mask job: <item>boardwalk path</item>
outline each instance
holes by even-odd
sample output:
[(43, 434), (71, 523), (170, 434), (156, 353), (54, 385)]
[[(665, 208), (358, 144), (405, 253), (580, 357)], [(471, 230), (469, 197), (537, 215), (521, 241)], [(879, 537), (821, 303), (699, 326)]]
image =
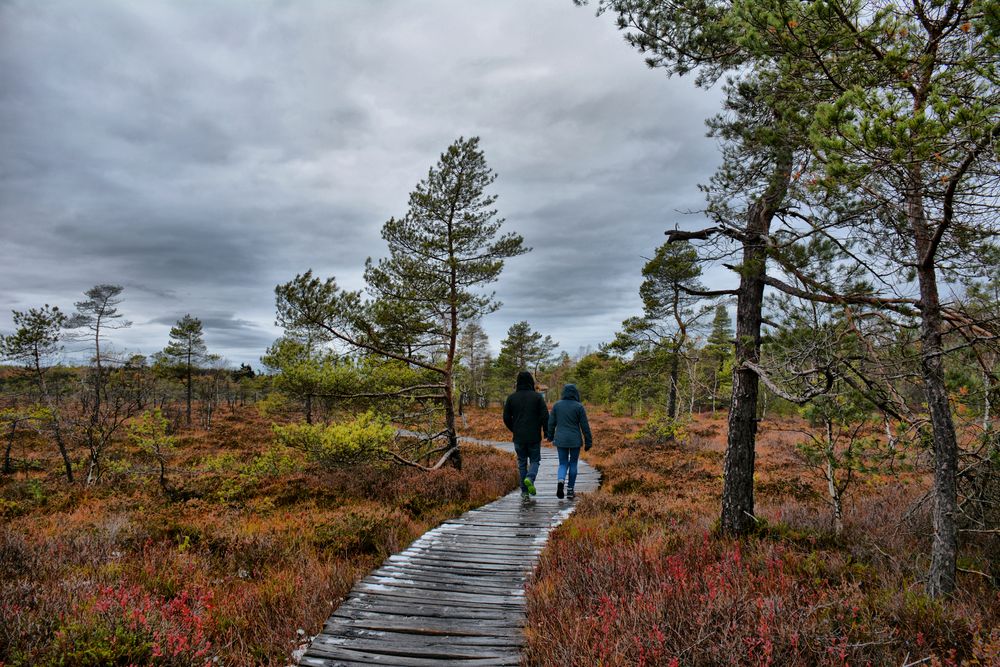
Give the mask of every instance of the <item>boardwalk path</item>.
[[(357, 584), (314, 640), (299, 664), (320, 667), (367, 665), (449, 666), (453, 667), (519, 665), (525, 615), (524, 585), (552, 529), (572, 512), (573, 501), (556, 499), (557, 456), (553, 448), (543, 448), (541, 465), (536, 485), (539, 493), (532, 502), (522, 503), (519, 491), (451, 520), (424, 534), (403, 552), (389, 557), (380, 568)], [(576, 487), (578, 493), (596, 490), (600, 475), (581, 459)], [(473, 441), (513, 451), (511, 443)]]

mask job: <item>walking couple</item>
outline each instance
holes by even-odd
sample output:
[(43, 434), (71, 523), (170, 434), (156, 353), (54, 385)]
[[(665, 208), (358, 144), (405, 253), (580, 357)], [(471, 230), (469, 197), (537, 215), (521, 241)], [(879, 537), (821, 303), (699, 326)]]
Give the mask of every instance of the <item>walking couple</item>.
[(578, 389), (575, 384), (567, 384), (563, 387), (561, 399), (554, 404), (550, 414), (543, 397), (535, 388), (535, 382), (530, 372), (522, 371), (517, 375), (516, 390), (506, 400), (503, 412), (504, 425), (512, 432), (521, 483), (521, 499), (528, 499), (537, 492), (534, 484), (539, 468), (542, 435), (557, 448), (559, 462), (557, 490), (556, 496), (561, 499), (566, 495), (572, 499), (575, 495), (574, 489), (581, 446), (590, 451), (592, 444), (592, 435)]

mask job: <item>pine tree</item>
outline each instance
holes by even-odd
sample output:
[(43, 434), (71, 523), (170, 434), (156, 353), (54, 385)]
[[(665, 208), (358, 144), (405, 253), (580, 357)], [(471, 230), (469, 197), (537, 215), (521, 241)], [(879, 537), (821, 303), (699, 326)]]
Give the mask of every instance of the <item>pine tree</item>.
[(53, 435), (63, 461), (67, 481), (73, 482), (73, 469), (63, 434), (59, 408), (50, 391), (47, 377), (51, 358), (61, 350), (62, 329), (68, 320), (65, 314), (57, 308), (47, 304), (40, 308), (32, 308), (27, 311), (12, 311), (15, 330), (12, 334), (0, 337), (0, 358), (22, 363), (31, 373), (53, 429)]
[(512, 386), (517, 372), (528, 370), (536, 374), (540, 368), (553, 360), (553, 354), (559, 345), (549, 336), (533, 330), (527, 321), (520, 321), (510, 326), (506, 336), (501, 342), (501, 348), (495, 363), (497, 380), (505, 386)]
[(644, 306), (643, 316), (627, 319), (609, 349), (624, 352), (636, 352), (638, 359), (652, 366), (658, 365), (662, 357), (666, 356), (667, 392), (667, 414), (670, 419), (676, 418), (680, 363), (683, 348), (688, 343), (688, 330), (703, 315), (694, 308), (702, 297), (698, 294), (704, 290), (698, 279), (701, 273), (697, 251), (689, 242), (664, 243), (642, 269), (643, 281), (639, 290)]
[(95, 483), (100, 476), (102, 454), (114, 435), (131, 416), (137, 406), (121, 395), (109, 396), (108, 387), (108, 364), (114, 362), (114, 356), (109, 353), (106, 338), (108, 331), (131, 327), (131, 322), (124, 319), (117, 306), (122, 302), (120, 296), (124, 289), (121, 285), (99, 284), (85, 292), (86, 299), (75, 303), (76, 311), (67, 321), (66, 328), (80, 330), (73, 337), (78, 340), (86, 341), (92, 353), (91, 360), (92, 393), (90, 397), (89, 416), (84, 432), (85, 441), (89, 450), (88, 484)]
[(732, 320), (725, 304), (716, 305), (711, 331), (706, 342), (705, 351), (711, 366), (711, 398), (712, 412), (715, 412), (725, 376), (725, 366), (733, 357), (733, 341)]
[(208, 357), (207, 348), (203, 337), (202, 322), (186, 313), (169, 332), (170, 341), (163, 351), (165, 356), (175, 364), (184, 375), (186, 386), (186, 422), (189, 427), (192, 422), (192, 387), (194, 370)]
[[(472, 321), (496, 310), (500, 304), (492, 293), (482, 293), (481, 288), (497, 280), (506, 259), (528, 252), (520, 235), (500, 232), (504, 222), (494, 207), (497, 197), (487, 191), (497, 177), (488, 166), (477, 137), (454, 141), (410, 195), (408, 212), (401, 218), (392, 218), (383, 225), (382, 236), (388, 245), (389, 256), (377, 262), (366, 261), (365, 278), (369, 299), (360, 292), (344, 292), (332, 278), (322, 282), (309, 271), (276, 288), (279, 325), (286, 326), (316, 326), (357, 350), (383, 358), (400, 361), (436, 376), (440, 380), (414, 386), (411, 391), (435, 392), (445, 412), (445, 432), (449, 447), (437, 465), (451, 459), (456, 468), (461, 466), (455, 419), (454, 381), (459, 333), (463, 322)], [(406, 327), (393, 326), (405, 321)]]

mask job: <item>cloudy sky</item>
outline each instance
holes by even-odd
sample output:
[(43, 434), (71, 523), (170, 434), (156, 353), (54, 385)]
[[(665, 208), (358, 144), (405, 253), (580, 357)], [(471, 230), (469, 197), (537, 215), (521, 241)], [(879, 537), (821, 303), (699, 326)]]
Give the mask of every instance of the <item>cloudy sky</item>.
[(495, 173), (499, 211), (534, 251), (510, 261), (495, 288), (505, 306), (484, 322), (495, 349), (511, 323), (524, 319), (572, 353), (610, 339), (621, 320), (639, 311), (640, 268), (669, 228), (701, 225), (700, 216), (681, 213), (703, 205), (696, 183), (705, 182), (718, 161), (716, 143), (705, 137), (704, 119), (717, 111), (719, 94), (647, 69), (610, 20), (567, 0), (445, 1), (171, 1), (0, 0), (0, 331), (10, 328), (10, 312), (50, 302), (70, 311), (85, 289), (100, 282), (125, 285), (121, 309), (134, 325), (113, 335), (119, 348), (149, 354), (165, 346), (169, 325), (187, 312), (203, 320), (210, 350), (253, 364), (275, 337), (273, 287), (309, 268), (350, 288), (360, 287), (364, 258), (386, 253), (379, 232), (384, 220), (405, 213), (408, 193), (454, 138), (477, 135)]

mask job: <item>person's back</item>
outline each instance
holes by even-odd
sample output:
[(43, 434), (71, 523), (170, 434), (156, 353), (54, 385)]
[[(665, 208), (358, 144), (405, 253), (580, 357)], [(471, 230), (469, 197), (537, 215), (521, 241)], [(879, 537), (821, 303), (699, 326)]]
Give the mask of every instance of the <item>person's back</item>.
[(558, 498), (563, 498), (564, 481), (568, 472), (568, 494), (570, 498), (575, 497), (574, 489), (581, 445), (588, 451), (592, 445), (592, 435), (584, 406), (581, 401), (580, 394), (575, 384), (566, 384), (563, 389), (561, 400), (555, 403), (549, 416), (547, 437), (556, 446), (559, 458), (557, 493)]
[(523, 371), (518, 374), (515, 392), (511, 393), (505, 401), (503, 416), (505, 425), (512, 434), (512, 440), (517, 443), (526, 444), (540, 443), (545, 433), (549, 415), (545, 400), (535, 389), (535, 382), (530, 372)]
[(538, 471), (542, 436), (548, 436), (546, 429), (549, 415), (544, 398), (536, 391), (533, 377), (528, 371), (518, 373), (515, 392), (509, 395), (504, 404), (503, 419), (505, 426), (511, 431), (517, 457), (523, 499), (535, 494), (534, 482)]

